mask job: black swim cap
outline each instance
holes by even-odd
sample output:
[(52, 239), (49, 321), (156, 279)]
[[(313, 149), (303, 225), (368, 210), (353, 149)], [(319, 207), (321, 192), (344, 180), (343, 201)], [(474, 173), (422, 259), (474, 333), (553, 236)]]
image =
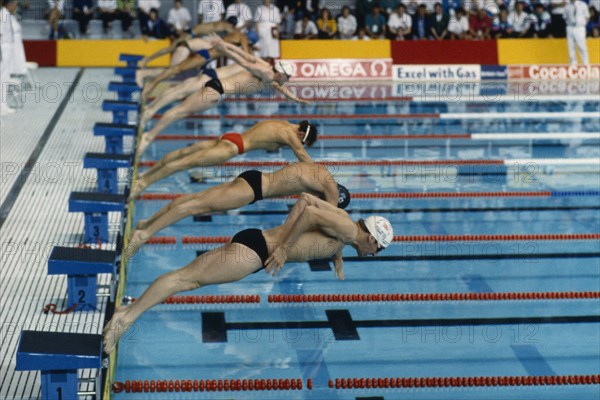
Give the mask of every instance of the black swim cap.
[(347, 188), (339, 184), (338, 183), (339, 197), (338, 204), (338, 208), (344, 209), (349, 205), (351, 198), (350, 193)]
[(299, 122), (299, 130), (305, 133), (305, 139), (301, 142), (309, 147), (313, 145), (317, 140), (318, 131), (315, 125), (311, 124), (306, 120)]

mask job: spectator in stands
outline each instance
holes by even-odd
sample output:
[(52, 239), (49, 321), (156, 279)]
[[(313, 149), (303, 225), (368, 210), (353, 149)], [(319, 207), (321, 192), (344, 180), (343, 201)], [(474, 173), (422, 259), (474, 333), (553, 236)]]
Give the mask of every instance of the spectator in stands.
[(490, 18), (487, 14), (485, 9), (476, 6), (469, 20), (470, 35), (473, 40), (486, 40), (491, 38), (490, 32), (491, 30), (492, 22)]
[(142, 35), (145, 37), (150, 36), (149, 26), (150, 13), (153, 8), (159, 11), (161, 4), (159, 0), (138, 0), (138, 11), (137, 15)]
[(174, 6), (169, 12), (167, 21), (169, 25), (171, 31), (177, 38), (183, 33), (189, 32), (190, 28), (191, 20), (191, 15), (188, 9), (182, 5), (182, 0), (174, 0)]
[(48, 22), (50, 26), (50, 30), (49, 39), (52, 40), (56, 37), (61, 38), (63, 34), (59, 30), (59, 20), (63, 17), (64, 4), (64, 0), (48, 0), (48, 10), (47, 14)]
[(398, 5), (400, 4), (400, 0), (379, 0), (379, 4), (381, 9), (381, 12), (388, 20), (390, 15), (394, 13), (397, 9)]
[(465, 11), (462, 7), (458, 7), (455, 11), (454, 17), (451, 16), (448, 26), (449, 38), (452, 39), (467, 39), (469, 31), (469, 23)]
[(567, 3), (567, 0), (551, 0), (551, 28), (552, 36), (556, 38), (564, 38), (566, 35), (566, 25), (565, 21), (563, 17), (565, 7)]
[(365, 21), (365, 29), (367, 33), (371, 39), (380, 39), (386, 36), (387, 29), (385, 17), (380, 13), (380, 7), (376, 4), (371, 8), (371, 13), (366, 16)]
[(150, 37), (158, 39), (163, 39), (167, 38), (170, 34), (168, 23), (160, 18), (158, 9), (154, 8), (151, 8), (147, 24), (148, 24), (147, 30), (149, 38)]
[(117, 0), (98, 0), (98, 13), (99, 17), (102, 21), (102, 25), (104, 34), (108, 34), (108, 30), (112, 22), (116, 19), (117, 13)]
[(317, 37), (318, 31), (317, 27), (314, 22), (310, 20), (308, 15), (304, 15), (302, 19), (296, 22), (294, 38), (297, 39), (312, 39)]
[(531, 18), (529, 14), (524, 11), (525, 6), (525, 2), (521, 0), (518, 0), (515, 6), (515, 10), (509, 13), (508, 17), (508, 21), (511, 25), (513, 30), (512, 37), (519, 38), (524, 38), (532, 36), (531, 33)]
[(589, 7), (589, 12), (590, 16), (586, 27), (587, 31), (587, 35), (590, 37), (596, 38), (600, 37), (600, 15), (595, 7)]
[(258, 42), (259, 54), (261, 58), (271, 61), (280, 56), (279, 39), (279, 27), (281, 23), (281, 16), (280, 11), (275, 5), (271, 4), (271, 0), (263, 0), (263, 5), (256, 8), (255, 15), (256, 29), (257, 29), (259, 40)]
[(92, 0), (73, 0), (72, 18), (78, 22), (79, 34), (83, 36), (87, 35), (89, 22), (93, 17), (94, 6)]
[(569, 57), (569, 61), (571, 65), (577, 64), (576, 46), (583, 64), (588, 66), (589, 62), (586, 39), (586, 26), (589, 20), (589, 10), (587, 5), (581, 0), (569, 0), (569, 3), (565, 6), (564, 15), (566, 23), (566, 31)]
[(279, 9), (281, 13), (281, 18), (283, 22), (281, 26), (280, 36), (284, 38), (292, 38), (294, 34), (296, 20), (295, 18), (296, 6), (298, 2), (297, 0), (277, 0), (276, 4)]
[(492, 34), (495, 39), (500, 38), (507, 38), (512, 37), (512, 26), (508, 20), (508, 11), (506, 7), (502, 6), (501, 5), (499, 15), (494, 19), (492, 26)]
[(420, 4), (415, 14), (412, 19), (412, 38), (415, 40), (425, 40), (429, 39), (431, 27), (430, 19), (426, 12), (426, 8), (425, 4)]
[(413, 36), (411, 35), (412, 25), (412, 18), (406, 12), (406, 7), (404, 4), (400, 3), (395, 12), (389, 16), (388, 21), (388, 26), (389, 38), (393, 40), (402, 40), (409, 39)]
[(356, 36), (351, 39), (353, 40), (370, 40), (370, 37), (368, 36), (364, 27), (360, 28), (358, 28), (357, 34)]
[(253, 18), (252, 12), (248, 5), (240, 0), (234, 0), (234, 2), (227, 7), (225, 15), (226, 19), (233, 16), (237, 18), (237, 22), (236, 29), (248, 29)]
[(532, 17), (533, 36), (536, 38), (552, 38), (551, 27), (551, 17), (549, 13), (544, 9), (544, 5), (540, 3), (536, 3), (534, 7), (534, 13)]
[(340, 35), (340, 39), (348, 40), (353, 38), (357, 28), (357, 22), (355, 17), (350, 13), (350, 8), (347, 6), (343, 6), (341, 14), (338, 18), (337, 24), (339, 33)]
[(200, 0), (198, 7), (198, 24), (214, 22), (222, 21), (225, 13), (225, 9), (224, 4), (222, 0)]
[(123, 34), (133, 37), (134, 34), (130, 30), (132, 23), (136, 16), (136, 0), (117, 0), (117, 17), (121, 22), (121, 26)]
[(304, 15), (308, 15), (311, 20), (314, 21), (316, 20), (316, 17), (319, 10), (319, 6), (320, 0), (297, 0), (296, 15), (296, 20), (301, 19)]
[(329, 9), (325, 7), (321, 10), (319, 19), (317, 20), (318, 36), (319, 39), (333, 39), (337, 34), (337, 25), (336, 21), (332, 16)]
[(441, 3), (437, 2), (434, 6), (434, 12), (431, 18), (431, 32), (433, 37), (437, 40), (442, 40), (444, 39), (449, 35), (447, 30), (449, 21), (449, 17), (447, 13), (444, 13)]
[(364, 27), (365, 25), (367, 15), (370, 14), (373, 7), (378, 4), (377, 0), (357, 0), (356, 2), (355, 9), (356, 13), (357, 23), (359, 27)]

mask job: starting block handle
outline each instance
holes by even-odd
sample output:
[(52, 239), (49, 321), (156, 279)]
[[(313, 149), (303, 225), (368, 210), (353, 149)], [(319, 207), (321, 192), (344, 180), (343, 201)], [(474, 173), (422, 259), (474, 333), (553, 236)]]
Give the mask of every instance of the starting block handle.
[(139, 106), (136, 102), (122, 101), (118, 101), (104, 100), (102, 106), (103, 111), (107, 111), (112, 113), (113, 117), (113, 124), (128, 124), (128, 112), (133, 111), (137, 112), (139, 110)]
[(126, 67), (115, 67), (114, 71), (115, 75), (119, 75), (123, 78), (123, 82), (131, 82), (135, 83), (135, 78), (136, 68)]
[(117, 99), (120, 101), (131, 101), (133, 93), (137, 92), (141, 90), (141, 88), (137, 86), (135, 82), (119, 82), (111, 81), (108, 87), (109, 91), (117, 93)]
[(120, 54), (119, 59), (119, 61), (123, 61), (126, 62), (127, 67), (133, 68), (137, 68), (139, 61), (140, 61), (145, 57), (141, 55), (129, 54)]

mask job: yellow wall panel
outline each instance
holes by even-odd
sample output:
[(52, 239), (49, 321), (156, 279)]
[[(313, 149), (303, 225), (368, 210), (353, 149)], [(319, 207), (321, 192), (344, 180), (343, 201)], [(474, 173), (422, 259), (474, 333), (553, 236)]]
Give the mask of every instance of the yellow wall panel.
[[(68, 66), (89, 67), (99, 67), (124, 66), (125, 64), (119, 61), (119, 54), (125, 53), (145, 55), (149, 55), (162, 48), (169, 46), (169, 40), (154, 40), (146, 42), (142, 40), (59, 40), (57, 44), (57, 66), (62, 67)], [(152, 66), (168, 66), (169, 59), (166, 55), (149, 64)]]
[(354, 41), (350, 40), (283, 40), (281, 43), (281, 58), (286, 59), (318, 59), (329, 58), (333, 59), (337, 58), (348, 59), (366, 59), (387, 58), (391, 58), (391, 46), (389, 40)]
[[(567, 44), (566, 39), (498, 39), (498, 59), (500, 65), (551, 64), (569, 64)], [(587, 44), (590, 61), (594, 65), (600, 63), (600, 39), (588, 39)]]

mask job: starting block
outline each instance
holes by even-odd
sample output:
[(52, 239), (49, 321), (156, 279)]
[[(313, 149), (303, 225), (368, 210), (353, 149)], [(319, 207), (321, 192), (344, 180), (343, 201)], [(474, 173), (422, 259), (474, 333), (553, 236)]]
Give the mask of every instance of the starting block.
[(135, 76), (136, 68), (126, 67), (115, 67), (114, 71), (115, 75), (119, 75), (123, 78), (123, 82), (135, 82)]
[(118, 168), (129, 168), (131, 163), (131, 159), (130, 155), (98, 153), (86, 153), (83, 162), (83, 168), (95, 168), (97, 171), (97, 183), (99, 192), (104, 193), (114, 194), (118, 193)]
[(138, 63), (145, 57), (141, 55), (127, 54), (120, 54), (119, 59), (119, 61), (123, 61), (126, 62), (127, 67), (130, 68), (137, 68)]
[(117, 99), (120, 101), (131, 101), (133, 93), (137, 92), (141, 90), (139, 86), (134, 82), (121, 82), (111, 81), (108, 86), (109, 91), (117, 93)]
[[(90, 368), (95, 369), (100, 369), (102, 360), (102, 335), (53, 332), (46, 332), (22, 330), (16, 356), (16, 371), (41, 371), (41, 400), (61, 400), (78, 399), (78, 381), (77, 370)], [(100, 384), (100, 379), (96, 378), (96, 399), (101, 391)]]
[(108, 242), (108, 212), (112, 211), (123, 212), (126, 200), (126, 195), (114, 194), (79, 192), (72, 192), (69, 198), (69, 212), (84, 212), (84, 243)]
[(105, 136), (105, 153), (122, 154), (123, 152), (123, 136), (129, 135), (130, 136), (135, 136), (137, 132), (137, 127), (133, 125), (121, 124), (96, 123), (93, 128), (93, 132), (94, 136)]
[(55, 246), (52, 251), (48, 261), (48, 275), (57, 275), (66, 274), (68, 281), (68, 294), (67, 298), (68, 308), (75, 307), (75, 310), (79, 311), (87, 309), (95, 310), (97, 302), (97, 274), (104, 273), (114, 274), (117, 255), (116, 251), (97, 250), (93, 249), (69, 247), (63, 247)]
[(122, 101), (118, 101), (104, 100), (102, 104), (102, 111), (112, 112), (113, 116), (113, 124), (128, 124), (128, 112), (139, 112), (139, 107), (138, 103), (134, 102)]

